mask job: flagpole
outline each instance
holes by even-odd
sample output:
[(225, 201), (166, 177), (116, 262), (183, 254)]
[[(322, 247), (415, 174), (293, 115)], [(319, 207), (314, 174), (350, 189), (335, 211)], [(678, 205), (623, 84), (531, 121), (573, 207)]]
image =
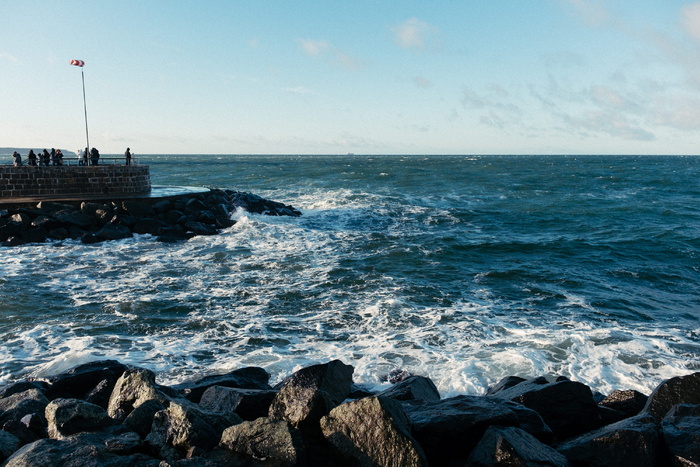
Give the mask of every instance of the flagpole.
[[(87, 146), (86, 150), (89, 151), (90, 149), (88, 131), (88, 121), (87, 116), (86, 97), (85, 90), (84, 75), (84, 71), (82, 67), (81, 68), (82, 84), (84, 103), (84, 112), (85, 118), (86, 136)], [(88, 154), (85, 155), (86, 160), (89, 158)]]

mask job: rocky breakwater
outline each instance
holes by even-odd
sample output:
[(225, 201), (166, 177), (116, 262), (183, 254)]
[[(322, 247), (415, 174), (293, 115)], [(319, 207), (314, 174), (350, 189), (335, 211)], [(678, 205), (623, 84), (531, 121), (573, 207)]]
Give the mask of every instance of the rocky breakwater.
[(135, 234), (150, 234), (156, 236), (159, 241), (170, 242), (185, 240), (197, 235), (213, 235), (235, 223), (230, 215), (235, 209), (242, 208), (249, 212), (277, 216), (300, 216), (301, 212), (291, 206), (265, 199), (250, 193), (213, 189), (209, 193), (185, 195), (169, 199), (156, 200), (142, 199), (104, 202), (61, 203), (43, 201), (32, 207), (18, 207), (0, 210), (0, 241), (3, 246), (14, 246), (51, 240), (80, 239), (85, 243), (94, 243), (131, 237)]
[(223, 375), (212, 375), (170, 387), (156, 384), (154, 372), (113, 361), (91, 362), (50, 378), (21, 381), (0, 388), (0, 460), (3, 466), (227, 466), (493, 466), (644, 466), (697, 465), (700, 461), (700, 372), (663, 381), (649, 396), (633, 391), (616, 391), (606, 397), (593, 392), (588, 386), (563, 378), (505, 378), (484, 395), (441, 398), (430, 378), (401, 373), (387, 390), (375, 393), (352, 383), (353, 367), (337, 361), (302, 368), (272, 388), (264, 368), (242, 368)]

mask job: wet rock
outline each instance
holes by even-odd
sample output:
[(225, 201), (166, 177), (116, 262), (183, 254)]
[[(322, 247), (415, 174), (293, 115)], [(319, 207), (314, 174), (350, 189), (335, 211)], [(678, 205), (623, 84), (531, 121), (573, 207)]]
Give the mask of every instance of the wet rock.
[(267, 390), (271, 389), (269, 382), (270, 375), (264, 369), (257, 367), (248, 367), (240, 369), (234, 370), (226, 374), (212, 375), (176, 385), (172, 387), (181, 392), (190, 400), (195, 402), (199, 402), (204, 392), (209, 388), (213, 386), (219, 386), (232, 388), (249, 389)]
[(100, 239), (93, 234), (91, 233), (85, 233), (80, 237), (83, 244), (95, 244), (100, 242)]
[(144, 454), (138, 453), (127, 455), (122, 455), (112, 452), (108, 449), (107, 442), (114, 435), (106, 434), (100, 434), (84, 433), (59, 440), (55, 439), (43, 439), (27, 445), (16, 452), (6, 461), (5, 467), (49, 466), (124, 467), (156, 467), (160, 465), (160, 460), (151, 457)]
[(194, 221), (189, 221), (184, 224), (185, 228), (190, 231), (197, 235), (214, 235), (218, 232), (214, 226), (200, 222)]
[(243, 422), (241, 418), (234, 414), (224, 414), (210, 412), (185, 399), (172, 400), (167, 408), (155, 414), (151, 431), (146, 438), (146, 442), (157, 450), (166, 460), (183, 458), (189, 450), (195, 448), (210, 450), (218, 444), (224, 430), (230, 426)]
[(499, 392), (503, 391), (519, 384), (526, 381), (525, 379), (520, 377), (514, 376), (507, 376), (502, 379), (495, 385), (487, 390), (486, 395), (494, 395)]
[(145, 218), (136, 221), (133, 226), (133, 232), (137, 234), (150, 234), (156, 236), (160, 235), (168, 228), (168, 224), (164, 222), (157, 219), (149, 218)]
[(536, 378), (493, 393), (490, 397), (495, 397), (514, 401), (538, 412), (557, 438), (563, 439), (587, 432), (601, 425), (598, 409), (589, 387), (581, 383), (565, 380), (552, 383), (543, 378)]
[(42, 201), (37, 204), (37, 209), (48, 212), (48, 213), (52, 213), (60, 211), (67, 211), (76, 210), (76, 207), (68, 204), (61, 203), (49, 201)]
[(301, 369), (283, 381), (279, 392), (274, 399), (270, 407), (269, 418), (286, 420), (297, 428), (314, 430), (322, 416), (328, 414), (330, 410), (341, 403), (349, 395), (352, 379), (353, 367), (342, 363), (338, 359), (325, 364), (315, 365)]
[(24, 445), (33, 442), (42, 437), (46, 437), (46, 431), (43, 426), (43, 422), (40, 432), (41, 436), (31, 429), (22, 421), (10, 420), (2, 425), (2, 430), (0, 433), (5, 432), (12, 434), (20, 441), (21, 445)]
[(127, 227), (122, 225), (117, 225), (112, 223), (108, 223), (101, 228), (95, 235), (98, 239), (103, 240), (116, 240), (133, 237), (131, 230)]
[(535, 466), (568, 467), (569, 463), (564, 456), (549, 446), (542, 443), (524, 430), (513, 427), (502, 427), (490, 426), (476, 447), (469, 456), (467, 465), (471, 467), (514, 466)]
[(165, 394), (162, 387), (155, 383), (155, 374), (149, 370), (137, 368), (127, 370), (117, 381), (109, 401), (107, 411), (109, 416), (117, 420), (123, 420), (137, 407), (149, 400), (155, 400), (167, 406), (171, 398), (171, 396)]
[(655, 419), (648, 415), (644, 414), (615, 423), (572, 439), (557, 447), (558, 451), (564, 455), (574, 465), (599, 466), (607, 466), (654, 467), (656, 460), (659, 442), (659, 434)]
[(507, 426), (519, 426), (518, 415), (499, 399), (487, 397), (469, 396), (457, 396), (436, 402), (406, 403), (402, 406), (413, 425), (412, 434), (423, 448), (431, 465), (447, 465), (464, 463), (472, 450), (483, 436), (490, 425)]
[(700, 405), (681, 404), (673, 407), (664, 418), (661, 425), (662, 437), (668, 453), (668, 457), (667, 461), (669, 465), (686, 466), (700, 465)]
[(30, 389), (37, 389), (45, 392), (49, 386), (47, 384), (40, 381), (19, 381), (6, 386), (0, 388), (0, 399), (5, 398), (18, 393), (23, 392)]
[(639, 392), (632, 390), (615, 390), (597, 404), (601, 406), (616, 410), (622, 412), (627, 417), (631, 417), (639, 414), (646, 404), (649, 397)]
[(686, 376), (676, 377), (670, 379), (660, 384), (651, 394), (642, 412), (652, 415), (657, 421), (661, 421), (673, 406), (679, 404), (700, 404), (700, 371)]
[(152, 400), (147, 400), (136, 407), (126, 417), (123, 422), (124, 425), (138, 434), (141, 438), (145, 438), (150, 432), (156, 412), (167, 409), (165, 405), (157, 400), (151, 399)]
[(221, 435), (220, 446), (228, 450), (247, 455), (259, 460), (266, 460), (271, 459), (280, 461), (280, 465), (289, 466), (306, 465), (307, 449), (300, 431), (284, 420), (275, 420), (267, 418), (259, 418), (253, 421), (246, 421), (228, 428)]
[(53, 213), (53, 217), (59, 222), (81, 228), (88, 228), (97, 225), (97, 222), (95, 218), (87, 215), (79, 211), (71, 209), (72, 210), (64, 210)]
[(401, 401), (408, 401), (412, 400), (425, 401), (436, 401), (440, 400), (440, 395), (434, 383), (428, 378), (420, 376), (412, 376), (379, 393), (379, 395)]
[(137, 217), (153, 217), (156, 213), (153, 207), (149, 204), (144, 202), (133, 200), (125, 200), (121, 203), (121, 207), (130, 215)]
[(108, 416), (104, 408), (78, 399), (64, 399), (58, 398), (47, 405), (45, 413), (48, 424), (48, 436), (55, 439), (60, 439), (77, 433), (89, 431), (98, 431), (109, 427), (113, 424), (113, 420)]
[(5, 431), (0, 431), (0, 462), (4, 461), (20, 448), (22, 442), (17, 437), (10, 433)]
[(421, 447), (411, 435), (410, 422), (398, 401), (384, 397), (371, 397), (345, 403), (333, 409), (328, 416), (322, 418), (320, 423), (323, 434), (329, 442), (335, 446), (342, 455), (353, 460), (359, 466), (427, 466), (427, 460)]
[(278, 391), (272, 390), (242, 389), (218, 386), (212, 386), (205, 391), (200, 400), (200, 405), (206, 409), (215, 412), (233, 412), (240, 416), (243, 420), (254, 420), (258, 418), (267, 416), (269, 412), (269, 408)]
[(46, 392), (47, 397), (51, 399), (60, 398), (71, 398), (82, 399), (101, 406), (106, 409), (113, 389), (116, 382), (129, 367), (114, 360), (103, 360), (91, 362), (77, 366), (63, 373), (51, 377), (46, 380), (50, 385)]
[(45, 395), (38, 389), (28, 389), (28, 390), (13, 394), (7, 397), (0, 399), (0, 426), (11, 420), (19, 421), (25, 416), (29, 414), (39, 414), (43, 417), (45, 409), (49, 402)]

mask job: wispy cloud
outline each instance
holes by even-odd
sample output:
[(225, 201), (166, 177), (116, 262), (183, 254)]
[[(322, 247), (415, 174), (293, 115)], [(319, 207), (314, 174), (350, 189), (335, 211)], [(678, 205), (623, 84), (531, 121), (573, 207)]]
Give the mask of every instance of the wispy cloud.
[(320, 59), (328, 59), (336, 66), (350, 70), (358, 70), (364, 66), (364, 62), (360, 59), (352, 56), (335, 47), (328, 40), (300, 39), (296, 39), (305, 54)]
[(432, 86), (432, 82), (426, 78), (421, 76), (413, 77), (413, 81), (415, 85), (419, 88), (429, 88)]
[(5, 60), (15, 62), (19, 62), (19, 60), (15, 57), (11, 55), (6, 53), (0, 52), (0, 60)]
[(435, 45), (434, 36), (438, 29), (430, 24), (415, 18), (410, 18), (402, 23), (391, 28), (394, 42), (399, 47), (407, 49), (422, 50), (426, 49), (430, 45)]
[(602, 26), (610, 20), (611, 16), (600, 0), (560, 0), (560, 2), (576, 15), (582, 21), (589, 26), (595, 27)]
[(700, 41), (700, 2), (696, 2), (684, 6), (681, 10), (681, 23), (684, 30), (691, 36)]

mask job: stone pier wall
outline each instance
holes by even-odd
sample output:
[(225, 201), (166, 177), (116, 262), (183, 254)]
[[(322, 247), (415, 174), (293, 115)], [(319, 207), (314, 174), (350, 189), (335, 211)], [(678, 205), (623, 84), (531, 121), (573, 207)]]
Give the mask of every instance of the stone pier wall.
[(147, 193), (151, 191), (150, 173), (148, 165), (102, 165), (98, 166), (23, 166), (19, 167), (9, 166), (0, 166), (0, 198), (53, 197), (85, 195), (124, 194), (134, 194)]

